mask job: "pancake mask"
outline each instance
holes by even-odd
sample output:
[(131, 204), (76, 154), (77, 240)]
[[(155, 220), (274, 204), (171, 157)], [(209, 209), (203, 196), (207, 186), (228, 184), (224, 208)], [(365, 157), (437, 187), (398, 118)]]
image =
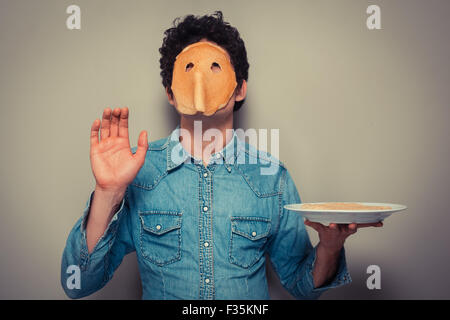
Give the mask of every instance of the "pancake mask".
[(234, 70), (225, 50), (215, 45), (208, 42), (197, 42), (186, 47), (176, 58), (174, 65), (172, 84), (172, 91), (177, 102), (177, 108), (179, 112), (190, 115), (200, 112), (207, 116), (214, 114), (216, 111), (226, 106), (232, 95), (237, 84)]

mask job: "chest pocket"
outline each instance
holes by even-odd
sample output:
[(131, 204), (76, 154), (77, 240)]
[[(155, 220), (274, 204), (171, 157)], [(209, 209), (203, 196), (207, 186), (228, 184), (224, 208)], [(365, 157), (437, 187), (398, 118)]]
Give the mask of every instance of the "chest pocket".
[(158, 211), (153, 211), (138, 212), (141, 221), (140, 238), (140, 249), (142, 257), (157, 265), (162, 266), (181, 260), (181, 235), (182, 213), (174, 211)]
[(230, 262), (244, 268), (249, 268), (255, 264), (262, 256), (264, 254), (263, 247), (267, 241), (271, 226), (270, 219), (259, 217), (231, 217), (231, 235), (229, 253)]

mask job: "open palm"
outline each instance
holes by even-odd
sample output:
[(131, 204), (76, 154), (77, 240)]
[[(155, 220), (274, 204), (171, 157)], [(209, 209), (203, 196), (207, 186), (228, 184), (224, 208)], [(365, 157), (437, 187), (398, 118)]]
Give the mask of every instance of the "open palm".
[[(131, 151), (128, 132), (128, 121), (129, 111), (126, 107), (121, 109), (116, 107), (113, 112), (110, 108), (104, 109), (101, 124), (99, 119), (95, 120), (91, 127), (90, 152), (91, 167), (96, 180), (97, 188), (110, 191), (124, 190), (134, 179), (144, 163), (148, 145), (147, 131), (141, 131), (138, 140), (138, 145), (135, 155)], [(99, 128), (100, 130), (100, 142), (99, 139)]]

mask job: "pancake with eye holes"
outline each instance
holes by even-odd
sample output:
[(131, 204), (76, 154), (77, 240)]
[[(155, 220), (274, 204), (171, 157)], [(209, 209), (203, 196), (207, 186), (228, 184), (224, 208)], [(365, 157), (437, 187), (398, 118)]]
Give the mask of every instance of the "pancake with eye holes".
[(316, 204), (303, 204), (301, 205), (301, 209), (315, 210), (346, 210), (350, 211), (355, 210), (381, 210), (392, 209), (392, 207), (388, 206), (378, 206), (366, 205), (357, 203), (345, 202), (328, 202), (330, 203)]
[(173, 71), (172, 88), (177, 103), (176, 107), (181, 114), (193, 115), (199, 112), (206, 116), (210, 116), (220, 109), (224, 108), (230, 100), (237, 85), (235, 72), (227, 52), (219, 46), (208, 42), (199, 41), (186, 47), (182, 51), (176, 58)]

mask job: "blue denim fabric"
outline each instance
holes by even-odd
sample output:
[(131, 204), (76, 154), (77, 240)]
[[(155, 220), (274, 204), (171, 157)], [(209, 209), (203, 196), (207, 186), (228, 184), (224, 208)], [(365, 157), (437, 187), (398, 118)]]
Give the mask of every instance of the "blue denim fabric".
[[(178, 139), (179, 133), (178, 126), (169, 137), (149, 143), (145, 163), (134, 180), (128, 187), (124, 198), (103, 236), (98, 241), (92, 253), (87, 252), (85, 225), (94, 191), (90, 196), (83, 215), (76, 223), (69, 235), (62, 258), (61, 283), (67, 295), (72, 298), (80, 298), (96, 292), (108, 282), (126, 254), (136, 251), (142, 283), (143, 299), (269, 299), (265, 267), (267, 253), (284, 287), (297, 299), (316, 299), (324, 290), (352, 282), (346, 267), (344, 248), (342, 249), (336, 276), (325, 286), (314, 289), (312, 273), (316, 255), (300, 215), (282, 208), (285, 204), (299, 203), (300, 199), (296, 186), (284, 164), (269, 154), (258, 150), (243, 140), (234, 132), (233, 139), (219, 152), (215, 153), (207, 167), (184, 150)], [(81, 289), (67, 289), (66, 282), (70, 274), (65, 272), (70, 265), (80, 266)], [(261, 169), (274, 166), (273, 174), (261, 174)]]

